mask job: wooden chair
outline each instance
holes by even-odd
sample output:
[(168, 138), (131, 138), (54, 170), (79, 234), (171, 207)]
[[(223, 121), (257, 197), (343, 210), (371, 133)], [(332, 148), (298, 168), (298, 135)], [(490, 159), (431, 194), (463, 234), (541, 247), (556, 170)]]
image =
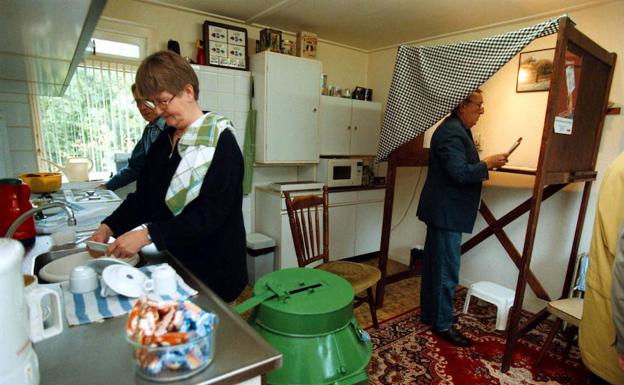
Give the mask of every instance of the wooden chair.
[[(375, 302), (373, 294), (373, 288), (381, 278), (381, 271), (375, 267), (365, 264), (346, 261), (329, 261), (329, 227), (328, 194), (327, 187), (323, 187), (323, 196), (313, 195), (298, 196), (291, 198), (288, 192), (284, 193), (291, 231), (299, 267), (303, 267), (318, 261), (322, 262), (317, 268), (333, 273), (347, 280), (353, 287), (356, 294), (354, 301), (354, 308), (365, 302), (368, 303), (374, 328), (378, 327)], [(361, 292), (365, 295), (358, 296)]]
[(551, 301), (547, 305), (547, 311), (556, 317), (555, 322), (545, 341), (535, 362), (535, 366), (539, 366), (543, 358), (550, 347), (557, 333), (562, 327), (565, 321), (567, 324), (567, 340), (564, 355), (567, 356), (571, 347), (574, 338), (579, 327), (583, 312), (583, 290), (577, 290), (579, 280), (579, 276), (582, 276), (584, 282), (584, 275), (585, 271), (582, 267), (582, 262), (583, 258), (588, 258), (587, 255), (580, 255), (577, 259), (575, 266), (575, 278), (572, 282), (576, 287), (572, 288), (570, 297)]

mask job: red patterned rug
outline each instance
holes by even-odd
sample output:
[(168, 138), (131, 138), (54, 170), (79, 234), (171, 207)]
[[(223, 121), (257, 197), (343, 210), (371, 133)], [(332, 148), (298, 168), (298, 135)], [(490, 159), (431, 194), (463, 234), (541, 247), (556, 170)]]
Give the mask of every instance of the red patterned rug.
[[(533, 368), (533, 364), (550, 328), (550, 323), (546, 325), (542, 324), (519, 340), (515, 346), (510, 370), (506, 373), (500, 373), (500, 367), (505, 345), (504, 333), (495, 330), (496, 310), (495, 306), (473, 298), (467, 315), (461, 313), (466, 290), (461, 288), (456, 295), (455, 309), (460, 318), (456, 325), (464, 334), (472, 340), (472, 346), (465, 348), (458, 348), (433, 335), (429, 327), (420, 321), (420, 309), (417, 308), (382, 323), (377, 330), (368, 328), (373, 344), (373, 355), (369, 368), (369, 384), (427, 384), (504, 385), (536, 384), (545, 385), (568, 384), (585, 384), (587, 380), (587, 372), (581, 361), (578, 348), (574, 346), (567, 357), (564, 357), (565, 342), (558, 336), (538, 369)], [(525, 312), (523, 321), (531, 315)]]

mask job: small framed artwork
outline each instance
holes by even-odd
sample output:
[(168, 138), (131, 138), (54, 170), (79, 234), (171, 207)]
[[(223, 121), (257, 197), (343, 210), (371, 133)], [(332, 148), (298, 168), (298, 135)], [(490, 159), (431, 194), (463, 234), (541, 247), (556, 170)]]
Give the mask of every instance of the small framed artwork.
[(207, 64), (211, 66), (223, 67), (244, 70), (248, 70), (247, 39), (247, 29), (239, 27), (207, 21), (203, 23), (203, 31)]
[(550, 87), (550, 82), (553, 71), (553, 64), (555, 48), (541, 50), (521, 52), (519, 58), (519, 62), (517, 78), (516, 92), (527, 92), (548, 91)]

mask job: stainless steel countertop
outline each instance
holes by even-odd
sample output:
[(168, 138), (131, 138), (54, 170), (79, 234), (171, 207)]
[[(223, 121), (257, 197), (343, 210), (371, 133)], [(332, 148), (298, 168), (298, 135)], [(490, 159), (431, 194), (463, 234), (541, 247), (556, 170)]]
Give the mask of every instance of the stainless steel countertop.
[[(62, 334), (40, 342), (34, 345), (39, 360), (41, 380), (41, 385), (47, 385), (148, 384), (153, 383), (142, 378), (133, 372), (132, 361), (132, 351), (124, 336), (126, 316), (115, 317), (100, 323), (69, 327), (66, 322)], [(203, 371), (189, 379), (169, 383), (202, 385), (207, 384), (235, 384), (258, 376), (271, 370), (281, 367), (282, 361), (281, 354), (260, 337), (239, 315), (235, 313), (215, 294), (182, 265), (175, 257), (161, 254), (159, 257), (147, 256), (149, 263), (168, 262), (189, 285), (198, 290), (200, 294), (190, 299), (203, 308), (215, 312), (220, 320), (216, 336), (216, 349), (213, 362)], [(31, 265), (34, 249), (39, 255), (41, 248), (35, 245), (27, 254), (24, 266)]]

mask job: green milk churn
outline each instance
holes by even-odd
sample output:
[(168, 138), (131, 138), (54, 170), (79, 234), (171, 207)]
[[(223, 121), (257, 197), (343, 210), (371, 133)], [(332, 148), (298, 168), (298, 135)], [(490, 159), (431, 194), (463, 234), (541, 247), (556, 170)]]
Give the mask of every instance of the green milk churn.
[(316, 269), (306, 268), (295, 268), (276, 271), (263, 276), (254, 286), (253, 297), (236, 307), (237, 312), (242, 313), (252, 308), (254, 309), (248, 321), (270, 344), (283, 354), (283, 366), (279, 369), (267, 373), (267, 382), (274, 385), (317, 384), (331, 384), (340, 385), (368, 383), (367, 369), (372, 353), (372, 347), (369, 336), (360, 326), (353, 314), (353, 304), (354, 292), (353, 287), (345, 280), (337, 275)]

